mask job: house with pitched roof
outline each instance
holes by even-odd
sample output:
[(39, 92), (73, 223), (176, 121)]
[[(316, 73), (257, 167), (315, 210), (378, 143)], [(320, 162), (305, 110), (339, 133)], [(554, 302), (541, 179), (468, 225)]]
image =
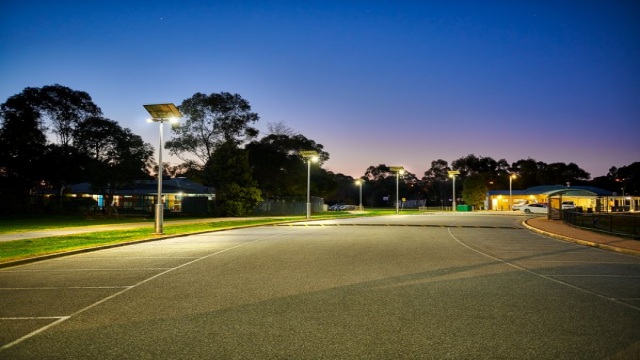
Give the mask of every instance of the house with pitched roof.
[[(88, 182), (75, 184), (66, 189), (65, 194), (70, 197), (94, 199), (99, 209), (103, 209), (108, 206), (116, 207), (119, 213), (153, 213), (157, 195), (158, 180), (138, 180), (131, 184), (119, 187), (115, 189), (105, 189), (104, 193), (113, 194), (110, 204), (105, 203), (108, 201), (106, 196), (95, 191)], [(184, 178), (174, 178), (172, 179), (163, 179), (162, 184), (163, 203), (165, 211), (192, 213), (207, 213), (207, 203), (215, 199), (215, 189), (195, 183)]]

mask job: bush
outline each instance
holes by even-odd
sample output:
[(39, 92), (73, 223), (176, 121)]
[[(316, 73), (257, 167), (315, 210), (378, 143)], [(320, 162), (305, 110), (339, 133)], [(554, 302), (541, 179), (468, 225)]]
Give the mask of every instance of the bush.
[(256, 205), (261, 201), (261, 193), (259, 189), (255, 187), (241, 187), (236, 184), (230, 184), (225, 190), (224, 197), (221, 202), (222, 213), (226, 216), (245, 216), (251, 214)]
[(73, 213), (87, 212), (93, 209), (97, 206), (97, 201), (92, 198), (86, 197), (77, 198), (65, 198), (62, 203), (62, 209), (64, 212)]

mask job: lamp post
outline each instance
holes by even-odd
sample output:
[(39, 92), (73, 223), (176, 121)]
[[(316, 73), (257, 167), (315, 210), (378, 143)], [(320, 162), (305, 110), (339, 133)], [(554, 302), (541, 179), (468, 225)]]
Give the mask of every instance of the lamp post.
[(392, 166), (390, 167), (391, 171), (396, 172), (396, 214), (399, 214), (399, 201), (400, 203), (399, 196), (399, 179), (400, 175), (403, 175), (405, 170), (404, 170), (403, 166)]
[(516, 176), (515, 174), (511, 174), (509, 177), (509, 210), (513, 210), (512, 207), (513, 203), (512, 202), (512, 180), (516, 178)]
[(311, 162), (315, 162), (319, 159), (317, 151), (311, 150), (306, 151), (300, 151), (300, 155), (306, 160), (308, 166), (307, 181), (307, 193), (306, 214), (306, 218), (309, 219), (311, 215), (310, 191), (310, 170)]
[(361, 179), (359, 179), (354, 182), (359, 186), (359, 211), (363, 211), (362, 196), (362, 190), (363, 180)]
[(453, 188), (452, 207), (452, 211), (456, 211), (456, 199), (455, 186), (455, 182), (456, 176), (460, 174), (460, 172), (456, 170), (451, 170), (453, 171), (448, 171), (448, 173), (449, 177), (453, 179), (453, 184), (452, 188)]
[(162, 192), (162, 175), (163, 171), (162, 156), (163, 134), (163, 124), (168, 121), (175, 123), (181, 116), (180, 112), (173, 103), (168, 103), (164, 104), (157, 104), (143, 105), (152, 118), (147, 121), (150, 122), (159, 122), (159, 146), (158, 159), (159, 163), (158, 172), (158, 178), (157, 199), (155, 207), (155, 234), (163, 234), (163, 215)]

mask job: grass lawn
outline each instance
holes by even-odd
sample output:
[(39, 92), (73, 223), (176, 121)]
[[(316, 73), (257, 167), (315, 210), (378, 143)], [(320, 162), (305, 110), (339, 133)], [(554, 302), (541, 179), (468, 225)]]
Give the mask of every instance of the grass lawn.
[(32, 216), (12, 216), (0, 218), (0, 234), (13, 233), (70, 227), (114, 224), (144, 222), (153, 222), (153, 218), (135, 217), (129, 217), (111, 218), (99, 216), (100, 217), (88, 217), (80, 215), (34, 215)]

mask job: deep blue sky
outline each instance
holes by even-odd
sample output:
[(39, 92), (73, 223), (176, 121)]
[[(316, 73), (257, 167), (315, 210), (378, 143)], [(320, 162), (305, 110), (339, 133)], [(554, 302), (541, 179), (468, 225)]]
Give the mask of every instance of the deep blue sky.
[(360, 177), (371, 164), (402, 165), (420, 177), (434, 159), (454, 160), (469, 154), (513, 161), (529, 158), (546, 162), (574, 162), (594, 176), (605, 176), (610, 166), (624, 166), (640, 160), (640, 1), (345, 1), (3, 1), (0, 5), (0, 102), (28, 87), (39, 87), (56, 83), (89, 93), (107, 116), (157, 146), (158, 129), (144, 121), (148, 116), (142, 104), (168, 102), (178, 104), (195, 93), (233, 92), (247, 99), (261, 118), (258, 128), (265, 132), (267, 123), (280, 122), (325, 146), (331, 157), (324, 167), (332, 171)]

